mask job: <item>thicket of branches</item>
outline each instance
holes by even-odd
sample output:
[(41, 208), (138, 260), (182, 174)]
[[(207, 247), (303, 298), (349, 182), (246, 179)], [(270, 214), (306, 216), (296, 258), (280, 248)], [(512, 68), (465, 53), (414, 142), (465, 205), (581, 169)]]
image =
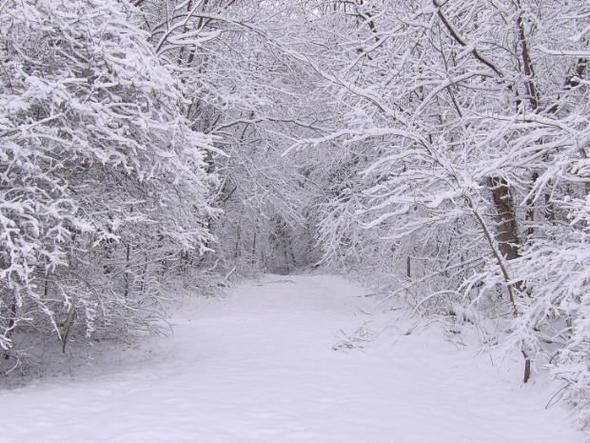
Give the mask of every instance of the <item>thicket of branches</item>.
[(205, 252), (212, 237), (204, 221), (215, 214), (208, 203), (216, 181), (204, 162), (211, 139), (191, 127), (183, 112), (185, 104), (178, 82), (158, 58), (137, 17), (122, 4), (113, 0), (73, 1), (46, 0), (30, 2), (3, 2), (0, 18), (2, 68), (0, 72), (0, 343), (4, 356), (2, 364), (8, 371), (20, 362), (20, 352), (31, 338), (55, 335), (65, 348), (69, 336), (117, 337), (132, 331), (152, 329), (159, 314), (159, 288), (164, 273), (172, 271), (184, 251)]

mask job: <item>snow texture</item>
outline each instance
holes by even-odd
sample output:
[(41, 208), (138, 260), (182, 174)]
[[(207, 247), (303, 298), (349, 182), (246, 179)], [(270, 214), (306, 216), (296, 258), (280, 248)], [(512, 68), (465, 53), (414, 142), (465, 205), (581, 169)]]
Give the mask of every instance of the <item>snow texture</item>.
[(433, 327), (415, 329), (408, 335), (408, 321), (400, 321), (369, 344), (362, 341), (372, 334), (348, 335), (344, 332), (371, 317), (364, 311), (372, 305), (362, 289), (334, 276), (267, 276), (256, 281), (243, 283), (222, 299), (190, 298), (174, 317), (175, 336), (154, 340), (145, 345), (152, 357), (149, 362), (121, 364), (118, 369), (94, 367), (92, 376), (61, 377), (2, 393), (1, 442), (204, 442), (262, 442), (473, 443), (583, 443), (585, 437), (571, 428), (564, 410), (559, 407), (543, 408), (549, 394), (540, 384), (520, 385), (514, 377), (493, 366), (489, 355), (476, 355), (469, 347), (459, 350)]

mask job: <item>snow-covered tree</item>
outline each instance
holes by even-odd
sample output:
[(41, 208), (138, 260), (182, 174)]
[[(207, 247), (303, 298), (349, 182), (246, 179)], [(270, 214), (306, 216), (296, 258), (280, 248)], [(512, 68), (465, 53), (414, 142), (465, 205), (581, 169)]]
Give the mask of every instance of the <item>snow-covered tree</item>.
[[(292, 147), (305, 150), (311, 147), (348, 152), (349, 158), (336, 195), (319, 206), (319, 240), (329, 256), (345, 265), (396, 275), (391, 296), (403, 293), (416, 309), (456, 318), (504, 318), (503, 328), (525, 358), (524, 380), (529, 379), (532, 359), (540, 363), (559, 341), (562, 349), (552, 361), (558, 374), (569, 382), (575, 403), (587, 395), (587, 363), (585, 359), (584, 294), (587, 290), (585, 253), (572, 245), (585, 245), (584, 209), (588, 191), (585, 167), (588, 145), (588, 29), (584, 21), (589, 9), (584, 2), (461, 2), (416, 1), (400, 3), (361, 0), (353, 2), (333, 2), (310, 15), (311, 40), (323, 43), (304, 48), (305, 58), (322, 77), (326, 100), (334, 104), (332, 132), (318, 137), (301, 137)], [(569, 361), (566, 371), (557, 367)]]
[(184, 103), (176, 80), (160, 62), (131, 6), (115, 0), (4, 1), (0, 17), (2, 68), (0, 72), (0, 281), (1, 287), (0, 310), (0, 344), (5, 351), (18, 348), (16, 342), (18, 334), (56, 334), (64, 345), (71, 332), (111, 334), (149, 325), (156, 305), (150, 300), (148, 282), (155, 266), (177, 258), (179, 250), (205, 251), (210, 235), (203, 221), (213, 215), (208, 203), (213, 182), (204, 160), (211, 139), (192, 129), (181, 111)]

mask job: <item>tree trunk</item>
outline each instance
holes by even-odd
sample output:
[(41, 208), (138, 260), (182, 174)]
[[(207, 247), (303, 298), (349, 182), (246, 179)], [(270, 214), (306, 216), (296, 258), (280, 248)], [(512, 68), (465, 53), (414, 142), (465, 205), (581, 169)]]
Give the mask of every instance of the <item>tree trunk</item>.
[(511, 260), (520, 257), (520, 240), (518, 236), (518, 229), (516, 221), (516, 216), (510, 188), (505, 179), (500, 177), (491, 177), (490, 184), (494, 205), (496, 211), (497, 229), (496, 238), (498, 242), (499, 249), (505, 260)]

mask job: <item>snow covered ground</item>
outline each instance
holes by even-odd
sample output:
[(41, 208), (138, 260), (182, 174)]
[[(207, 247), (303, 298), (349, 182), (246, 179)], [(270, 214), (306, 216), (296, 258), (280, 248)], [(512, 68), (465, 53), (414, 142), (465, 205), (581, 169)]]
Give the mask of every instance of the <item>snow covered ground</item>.
[(361, 349), (348, 349), (345, 332), (371, 317), (362, 312), (370, 302), (362, 289), (333, 276), (268, 277), (238, 286), (225, 299), (190, 299), (174, 318), (175, 336), (149, 341), (152, 358), (142, 362), (128, 362), (90, 375), (51, 379), (18, 389), (0, 392), (0, 442), (182, 442), (213, 443), (217, 442), (418, 443), (583, 443), (586, 437), (572, 429), (565, 411), (559, 407), (544, 409), (549, 393), (540, 383), (521, 386), (515, 376), (491, 365), (490, 355), (475, 355), (474, 349), (460, 349), (444, 339), (434, 327), (404, 335), (407, 325), (402, 320), (381, 339)]

